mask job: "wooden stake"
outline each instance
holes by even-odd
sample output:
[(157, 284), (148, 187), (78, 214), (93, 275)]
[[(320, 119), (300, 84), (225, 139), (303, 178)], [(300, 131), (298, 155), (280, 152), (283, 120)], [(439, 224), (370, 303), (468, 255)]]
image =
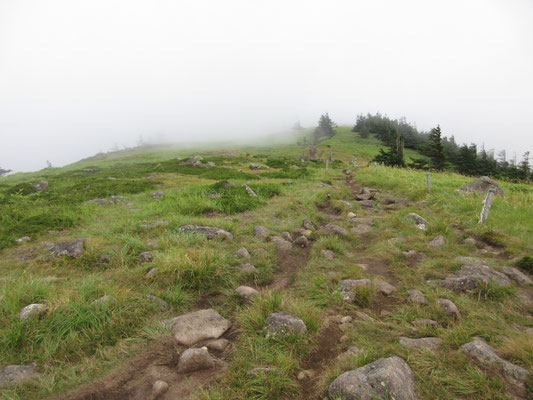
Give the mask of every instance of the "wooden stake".
[(329, 160), (326, 160), (326, 167), (325, 171), (326, 175), (328, 174)]
[(479, 224), (483, 224), (487, 219), (489, 215), (495, 195), (495, 190), (493, 189), (489, 189), (486, 197), (483, 204), (483, 208), (480, 217)]
[(377, 170), (377, 162), (374, 162), (374, 168), (376, 172)]
[(427, 173), (426, 176), (427, 184), (428, 192), (431, 193), (431, 188), (430, 173)]

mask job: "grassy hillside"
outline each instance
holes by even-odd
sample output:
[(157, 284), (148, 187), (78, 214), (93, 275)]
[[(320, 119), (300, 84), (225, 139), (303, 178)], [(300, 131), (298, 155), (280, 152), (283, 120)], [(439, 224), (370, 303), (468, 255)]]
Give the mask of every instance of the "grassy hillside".
[[(305, 146), (286, 145), (213, 150), (148, 152), (84, 161), (71, 166), (0, 179), (0, 367), (36, 362), (40, 377), (12, 386), (0, 387), (1, 399), (66, 399), (135, 398), (149, 392), (156, 375), (171, 385), (166, 398), (239, 399), (324, 399), (329, 384), (342, 373), (386, 356), (400, 355), (413, 370), (419, 399), (507, 399), (533, 393), (531, 378), (524, 388), (515, 389), (500, 371), (474, 363), (459, 348), (476, 337), (482, 337), (505, 359), (533, 372), (533, 342), (530, 331), (533, 326), (533, 286), (525, 284), (502, 287), (492, 281), (469, 292), (458, 292), (440, 286), (437, 281), (461, 269), (457, 256), (479, 256), (497, 270), (517, 264), (527, 270), (533, 246), (533, 186), (503, 183), (506, 197), (497, 197), (486, 225), (477, 225), (484, 195), (463, 195), (455, 190), (472, 179), (451, 173), (432, 174), (433, 190), (428, 194), (424, 172), (390, 168), (359, 168), (349, 177), (340, 171), (351, 167), (352, 156), (363, 166), (380, 150), (375, 140), (358, 138), (344, 126), (336, 136), (319, 144), (319, 160), (300, 162), (308, 150)], [(177, 354), (185, 350), (173, 341), (170, 327), (161, 322), (187, 312), (211, 307), (233, 323), (225, 337), (231, 344), (225, 352), (210, 351), (218, 359), (215, 369), (186, 375), (176, 372)], [(307, 247), (280, 251), (274, 241), (254, 235), (254, 226), (262, 225), (277, 235), (289, 231), (295, 238), (306, 217), (318, 228), (332, 222), (348, 230), (345, 236), (313, 231)], [(308, 334), (279, 337), (266, 334), (267, 317), (280, 310), (300, 317), (307, 326)], [(85, 252), (80, 258), (52, 257), (44, 244), (86, 238)], [(234, 239), (213, 239), (180, 230), (185, 224), (208, 225), (232, 232)], [(404, 347), (398, 337), (437, 337), (443, 340), (436, 351), (423, 351)], [(341, 280), (370, 278), (374, 285), (354, 292), (355, 302), (345, 301), (339, 291)], [(363, 186), (378, 189), (375, 208), (364, 208), (355, 198)], [(20, 321), (20, 309), (34, 302), (46, 306), (41, 315), (28, 321)], [(440, 297), (452, 300), (460, 310), (460, 319), (454, 319), (435, 304)], [(176, 157), (199, 155), (216, 166), (200, 167), (180, 164)], [(250, 302), (245, 302), (233, 291), (242, 284), (256, 288), (260, 293)], [(404, 217), (414, 211), (428, 220), (430, 228), (422, 232)], [(412, 288), (422, 291), (428, 301), (423, 306), (406, 301)], [(397, 289), (386, 297), (378, 289), (380, 281), (392, 284)], [(31, 183), (45, 178), (51, 188), (36, 193)], [(107, 199), (111, 196), (127, 196), (114, 203), (87, 203), (89, 199)], [(408, 199), (396, 207), (387, 207), (385, 196)], [(432, 319), (435, 325), (414, 328), (412, 320)], [(445, 245), (431, 248), (428, 242), (442, 234)], [(242, 259), (234, 254), (244, 245), (252, 258)], [(326, 176), (324, 159), (332, 152), (334, 160)], [(372, 222), (362, 223), (347, 216), (350, 211)], [(250, 170), (251, 163), (269, 165), (269, 169)], [(338, 358), (354, 345), (362, 351)], [(247, 273), (241, 264), (252, 263), (257, 270)], [(252, 198), (243, 186), (245, 182), (258, 196)], [(19, 244), (15, 240), (27, 234), (31, 240)], [(143, 259), (139, 254), (152, 251), (153, 259)], [(153, 198), (154, 191), (163, 192), (164, 198)], [(339, 323), (341, 317), (350, 317), (351, 322)], [(98, 302), (105, 294), (114, 300)], [(250, 374), (255, 367), (268, 369)], [(96, 384), (77, 389), (99, 378)], [(356, 228), (367, 224), (366, 233)]]

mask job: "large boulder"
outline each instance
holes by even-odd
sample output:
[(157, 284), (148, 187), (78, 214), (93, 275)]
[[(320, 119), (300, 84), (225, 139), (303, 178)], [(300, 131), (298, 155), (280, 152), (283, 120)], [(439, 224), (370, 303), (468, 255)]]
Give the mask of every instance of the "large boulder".
[(303, 320), (293, 315), (288, 314), (283, 312), (271, 313), (267, 319), (267, 331), (269, 335), (277, 335), (284, 336), (290, 334), (295, 334), (302, 335), (307, 333), (307, 328)]
[(185, 232), (192, 232), (200, 234), (206, 236), (207, 239), (212, 239), (216, 237), (220, 237), (225, 238), (232, 240), (234, 236), (229, 232), (225, 230), (220, 228), (207, 226), (191, 225), (184, 225), (179, 228), (180, 231)]
[(84, 238), (70, 241), (55, 243), (48, 243), (44, 246), (49, 249), (53, 255), (57, 257), (65, 255), (70, 257), (77, 258), (83, 256), (85, 252), (84, 245), (86, 239), (82, 239)]
[(452, 290), (466, 292), (478, 288), (482, 284), (494, 283), (500, 286), (510, 286), (511, 282), (506, 275), (488, 266), (480, 265), (466, 264), (461, 267), (460, 271), (453, 275), (448, 276), (448, 277), (440, 282), (441, 286)]
[(494, 189), (497, 194), (504, 196), (505, 192), (497, 182), (486, 176), (483, 176), (463, 186), (457, 190), (462, 192), (469, 193), (487, 193), (489, 189)]
[(186, 346), (190, 346), (201, 341), (209, 339), (216, 339), (223, 335), (231, 326), (231, 322), (223, 317), (216, 311), (212, 309), (204, 309), (179, 316), (168, 321), (172, 328), (174, 336), (179, 344)]
[(9, 385), (16, 384), (25, 380), (36, 377), (39, 375), (36, 368), (36, 364), (25, 364), (21, 365), (8, 365), (1, 369), (0, 370), (0, 388)]
[(331, 399), (354, 400), (388, 399), (403, 400), (417, 400), (418, 398), (415, 389), (414, 375), (411, 369), (405, 361), (397, 356), (379, 359), (363, 367), (350, 371), (344, 373), (334, 380), (329, 387), (329, 395)]

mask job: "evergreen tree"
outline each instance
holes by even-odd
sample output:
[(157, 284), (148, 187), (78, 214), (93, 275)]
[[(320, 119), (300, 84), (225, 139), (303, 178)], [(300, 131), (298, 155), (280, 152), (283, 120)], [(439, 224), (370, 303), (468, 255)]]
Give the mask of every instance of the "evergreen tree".
[(11, 170), (5, 169), (4, 169), (0, 167), (0, 177), (6, 175), (10, 172), (11, 172)]
[(427, 151), (431, 161), (430, 164), (432, 169), (439, 170), (444, 170), (446, 166), (446, 158), (444, 152), (444, 147), (442, 142), (441, 131), (440, 126), (438, 126), (432, 130), (428, 137), (429, 138), (429, 142)]
[(519, 167), (520, 173), (520, 178), (526, 180), (530, 180), (532, 172), (531, 171), (531, 166), (529, 160), (530, 156), (530, 152), (528, 151), (526, 152), (525, 152), (523, 156), (523, 160), (521, 162)]
[(359, 131), (359, 136), (362, 138), (368, 138), (370, 133), (365, 123), (361, 129), (360, 133)]
[(388, 166), (392, 166), (405, 167), (404, 152), (404, 141), (403, 137), (399, 134), (395, 132), (395, 137), (389, 146), (389, 149), (386, 151), (381, 148), (378, 154), (374, 158), (373, 160), (381, 163), (381, 162)]
[(318, 126), (315, 130), (314, 134), (315, 144), (323, 137), (327, 137), (328, 138), (333, 137), (335, 133), (334, 129), (335, 125), (327, 113), (320, 116)]

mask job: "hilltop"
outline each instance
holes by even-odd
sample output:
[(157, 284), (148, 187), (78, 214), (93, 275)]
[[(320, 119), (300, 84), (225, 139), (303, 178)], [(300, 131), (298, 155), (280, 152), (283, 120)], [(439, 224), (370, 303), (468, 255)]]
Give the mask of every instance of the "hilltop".
[[(432, 192), (427, 192), (426, 171), (377, 166), (370, 162), (382, 146), (376, 138), (360, 138), (347, 127), (338, 127), (336, 135), (318, 143), (315, 155), (303, 141), (311, 132), (302, 130), (292, 143), (201, 149), (148, 148), (99, 155), (65, 167), (0, 178), (0, 398), (4, 399), (284, 399), (363, 398), (370, 392), (375, 398), (420, 399), (524, 399), (533, 394), (533, 284), (531, 280), (533, 264), (533, 185), (500, 182), (506, 196), (497, 195), (486, 224), (477, 224), (485, 194), (464, 194), (456, 190), (474, 179), (449, 172), (431, 172)], [(423, 158), (416, 150), (405, 149), (406, 161)]]

